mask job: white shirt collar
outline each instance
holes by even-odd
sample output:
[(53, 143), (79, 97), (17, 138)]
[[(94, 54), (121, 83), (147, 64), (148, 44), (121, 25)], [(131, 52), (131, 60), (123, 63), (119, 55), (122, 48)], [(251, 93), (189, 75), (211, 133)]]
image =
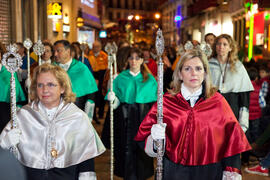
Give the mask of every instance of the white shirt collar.
[(72, 57), (69, 61), (64, 64), (60, 63), (59, 64), (60, 68), (61, 66), (66, 72), (68, 70), (72, 62)]
[(62, 98), (61, 97), (59, 105), (50, 109), (49, 109), (42, 104), (40, 100), (38, 103), (38, 108), (45, 114), (46, 114), (49, 120), (52, 120), (54, 117), (59, 108), (61, 108), (64, 104), (64, 102)]
[(137, 76), (140, 72), (139, 70), (137, 73), (135, 73), (129, 70), (129, 72), (133, 77)]
[(2, 64), (0, 64), (0, 72), (2, 68)]
[(200, 86), (200, 88), (193, 93), (192, 94), (184, 84), (183, 82), (181, 85), (181, 91), (182, 95), (186, 100), (190, 100), (190, 104), (192, 108), (193, 107), (201, 94), (202, 94), (202, 86)]

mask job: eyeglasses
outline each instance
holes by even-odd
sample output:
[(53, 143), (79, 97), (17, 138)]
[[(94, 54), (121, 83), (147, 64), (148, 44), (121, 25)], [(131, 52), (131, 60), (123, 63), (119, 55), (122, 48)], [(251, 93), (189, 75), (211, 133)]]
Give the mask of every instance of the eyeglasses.
[(133, 58), (135, 57), (128, 57), (128, 60), (132, 60), (135, 59), (137, 61), (143, 59), (141, 58), (137, 56), (138, 57)]
[(59, 85), (53, 83), (41, 84), (43, 83), (38, 83), (37, 86), (37, 88), (41, 88), (40, 89), (45, 87), (46, 86), (51, 89), (52, 88), (53, 88)]

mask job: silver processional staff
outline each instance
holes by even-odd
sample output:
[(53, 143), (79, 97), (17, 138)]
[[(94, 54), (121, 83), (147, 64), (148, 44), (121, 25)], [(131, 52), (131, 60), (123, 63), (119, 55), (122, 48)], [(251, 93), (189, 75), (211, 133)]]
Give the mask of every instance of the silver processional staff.
[[(15, 77), (15, 73), (19, 68), (22, 64), (22, 60), (21, 56), (17, 53), (17, 49), (18, 49), (16, 44), (10, 44), (7, 48), (8, 52), (7, 52), (3, 55), (2, 64), (2, 65), (6, 67), (7, 70), (11, 73), (10, 84), (10, 98), (11, 116), (12, 128), (17, 128), (17, 124), (16, 103), (16, 92)], [(17, 148), (15, 147), (11, 147), (11, 152), (13, 152), (16, 157), (17, 155)]]
[[(163, 65), (162, 56), (164, 49), (164, 39), (162, 33), (163, 32), (159, 29), (158, 28), (155, 45), (157, 54), (158, 56), (158, 65), (157, 80), (158, 84), (157, 105), (157, 123), (161, 125), (162, 125), (163, 121)], [(157, 172), (156, 176), (157, 180), (161, 180), (162, 178), (163, 164), (164, 144), (164, 140), (162, 140), (160, 139), (155, 142), (157, 149), (157, 169), (156, 167)]]

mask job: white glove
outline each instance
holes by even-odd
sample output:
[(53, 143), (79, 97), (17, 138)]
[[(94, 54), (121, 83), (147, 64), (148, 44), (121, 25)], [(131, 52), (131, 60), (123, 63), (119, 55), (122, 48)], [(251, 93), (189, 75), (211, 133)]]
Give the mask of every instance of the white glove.
[(97, 178), (96, 177), (96, 173), (91, 171), (92, 172), (83, 172), (79, 173), (79, 175), (78, 180), (96, 180)]
[(110, 91), (107, 96), (108, 101), (114, 101), (116, 97), (114, 92), (112, 92)]
[(20, 140), (21, 134), (21, 130), (17, 128), (13, 128), (15, 129), (12, 129), (4, 136), (3, 141), (5, 145), (6, 146), (2, 148), (10, 149), (8, 148), (13, 147), (17, 145), (17, 143), (18, 145)]
[(163, 124), (154, 124), (151, 129), (151, 135), (154, 141), (158, 141), (156, 140), (160, 139), (164, 140), (165, 138), (165, 132), (167, 124), (165, 123), (161, 123)]
[(25, 86), (28, 90), (30, 88), (31, 82), (30, 78), (27, 78), (25, 82)]

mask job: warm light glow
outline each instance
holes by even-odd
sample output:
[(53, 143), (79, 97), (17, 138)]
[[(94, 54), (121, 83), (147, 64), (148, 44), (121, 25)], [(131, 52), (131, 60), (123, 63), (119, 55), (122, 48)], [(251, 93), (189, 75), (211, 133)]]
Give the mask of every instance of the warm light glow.
[(82, 27), (84, 24), (84, 19), (81, 17), (77, 17), (77, 27)]
[(160, 19), (160, 14), (159, 13), (155, 13), (154, 17), (156, 18), (154, 19)]
[(132, 20), (134, 16), (133, 15), (129, 15), (128, 18), (128, 20)]
[(135, 18), (136, 20), (140, 20), (140, 16), (138, 15), (136, 15)]

